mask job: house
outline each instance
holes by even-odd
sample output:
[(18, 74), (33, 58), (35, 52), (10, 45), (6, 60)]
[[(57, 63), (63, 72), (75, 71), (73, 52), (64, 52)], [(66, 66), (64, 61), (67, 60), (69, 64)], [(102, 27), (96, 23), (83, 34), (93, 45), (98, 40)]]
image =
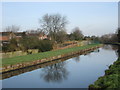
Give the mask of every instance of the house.
[(9, 44), (9, 42), (12, 38), (16, 38), (18, 41), (21, 37), (22, 39), (22, 36), (26, 33), (22, 32), (14, 32), (16, 33), (12, 32), (0, 32), (0, 46), (3, 46), (5, 44)]
[(41, 40), (48, 39), (47, 35), (41, 34), (39, 34), (38, 38)]
[(26, 35), (26, 32), (15, 32), (17, 33), (13, 33), (15, 34), (15, 38), (18, 40), (21, 40), (19, 39)]
[(22, 39), (22, 37), (27, 35), (28, 36), (38, 37), (39, 40), (50, 39), (48, 40), (52, 39), (50, 38), (46, 35), (42, 33), (37, 33), (39, 32), (35, 33), (29, 32), (30, 33), (26, 32), (0, 32), (0, 46), (3, 46), (5, 44), (9, 44), (9, 42), (12, 38), (16, 38), (17, 41), (19, 41), (21, 37)]
[(39, 41), (40, 40), (48, 39), (48, 36), (42, 33), (28, 33), (25, 35), (29, 36), (33, 36), (38, 37)]
[(11, 38), (12, 35), (11, 34), (13, 33), (9, 32), (0, 32), (0, 44), (2, 47), (4, 43), (5, 44), (9, 43), (9, 41), (12, 37)]

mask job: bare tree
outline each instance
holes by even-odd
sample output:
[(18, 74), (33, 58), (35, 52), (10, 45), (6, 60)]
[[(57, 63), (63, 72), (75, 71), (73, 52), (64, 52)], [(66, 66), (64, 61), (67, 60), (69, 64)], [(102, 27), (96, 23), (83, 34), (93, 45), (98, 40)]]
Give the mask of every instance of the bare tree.
[(62, 43), (67, 40), (67, 34), (63, 29), (61, 32), (60, 30), (57, 34), (57, 38), (56, 36), (57, 42)]
[(7, 32), (17, 32), (21, 29), (19, 28), (21, 27), (13, 25), (11, 26), (6, 27), (4, 31)]
[(57, 33), (58, 33), (63, 30), (67, 30), (65, 29), (67, 22), (66, 18), (64, 15), (63, 17), (59, 14), (52, 14), (54, 15), (45, 14), (41, 20), (40, 18), (40, 22), (41, 26), (43, 32), (48, 35), (51, 36), (52, 39), (56, 41), (57, 41)]

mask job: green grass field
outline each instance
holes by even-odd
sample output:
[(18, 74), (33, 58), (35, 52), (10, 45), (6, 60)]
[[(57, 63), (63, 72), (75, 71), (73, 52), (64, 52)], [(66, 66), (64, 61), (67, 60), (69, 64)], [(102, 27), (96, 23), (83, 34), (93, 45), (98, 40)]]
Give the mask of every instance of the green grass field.
[(38, 60), (51, 57), (65, 54), (72, 52), (81, 50), (89, 48), (100, 45), (101, 44), (92, 44), (88, 45), (79, 47), (78, 46), (71, 48), (63, 49), (54, 51), (50, 51), (41, 53), (33, 54), (23, 56), (19, 56), (8, 58), (3, 58), (2, 61), (2, 65), (3, 67), (6, 66), (15, 64), (20, 63), (27, 62), (31, 61)]

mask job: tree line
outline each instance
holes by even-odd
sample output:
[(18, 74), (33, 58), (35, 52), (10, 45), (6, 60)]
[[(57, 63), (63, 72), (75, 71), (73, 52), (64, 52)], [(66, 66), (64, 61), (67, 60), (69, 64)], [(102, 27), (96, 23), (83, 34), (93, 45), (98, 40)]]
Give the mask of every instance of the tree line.
[[(39, 49), (39, 53), (40, 52), (48, 51), (53, 49), (53, 45), (55, 44), (62, 43), (69, 40), (82, 40), (84, 36), (82, 33), (82, 31), (78, 28), (80, 27), (76, 27), (74, 28), (72, 33), (68, 34), (67, 33), (66, 25), (68, 24), (68, 21), (65, 16), (61, 16), (60, 14), (45, 14), (39, 21), (40, 26), (41, 27), (36, 30), (29, 30), (24, 32), (35, 33), (41, 33), (47, 35), (47, 37), (51, 38), (51, 40), (40, 40), (35, 36), (28, 36), (24, 34), (20, 40), (19, 41), (15, 38), (10, 39), (9, 44), (7, 44), (2, 46), (2, 51), (6, 52), (11, 51), (15, 51), (20, 50), (27, 51), (29, 49)], [(11, 26), (6, 27), (4, 31), (9, 32), (16, 32), (20, 31), (20, 27), (18, 26), (13, 25)]]
[(112, 43), (110, 44), (114, 43), (112, 44), (116, 43), (120, 43), (120, 28), (118, 28), (115, 33), (102, 35), (100, 39), (100, 42), (103, 43)]
[[(40, 27), (36, 30), (29, 30), (24, 32), (35, 33), (41, 33), (47, 35), (47, 37), (51, 38), (51, 40), (48, 39), (44, 40), (40, 40), (35, 36), (28, 36), (24, 34), (23, 34), (22, 38), (19, 41), (15, 39), (17, 38), (13, 38), (8, 42), (10, 43), (2, 46), (2, 50), (5, 52), (11, 51), (15, 51), (19, 50), (26, 51), (29, 49), (39, 49), (39, 52), (42, 52), (52, 50), (54, 45), (60, 43), (62, 43), (66, 41), (71, 41), (75, 40), (79, 41), (84, 40), (90, 40), (94, 43), (110, 43), (119, 42), (120, 44), (120, 27), (116, 32), (116, 33), (111, 34), (107, 34), (100, 36), (102, 37), (94, 36), (84, 36), (82, 32), (79, 27), (77, 27), (73, 28), (71, 33), (69, 34), (68, 35), (66, 27), (68, 23), (68, 22), (67, 18), (64, 16), (59, 15), (61, 14), (45, 14), (39, 21)], [(18, 26), (13, 25), (5, 28), (5, 31), (8, 32), (16, 32), (20, 31), (20, 27)]]

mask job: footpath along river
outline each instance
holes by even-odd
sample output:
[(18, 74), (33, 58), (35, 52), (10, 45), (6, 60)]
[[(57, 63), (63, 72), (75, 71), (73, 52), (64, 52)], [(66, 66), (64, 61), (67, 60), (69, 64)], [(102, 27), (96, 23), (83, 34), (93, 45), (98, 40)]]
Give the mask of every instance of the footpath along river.
[[(31, 71), (26, 68), (27, 69), (21, 72), (25, 72), (23, 73), (19, 73), (21, 71), (17, 71), (19, 74), (11, 75), (14, 74), (15, 73), (10, 72), (6, 74), (8, 75), (12, 74), (10, 75), (12, 76), (4, 76), (4, 78), (2, 81), (2, 88), (88, 88), (89, 85), (94, 83), (98, 78), (99, 77), (104, 75), (104, 71), (109, 68), (107, 67), (110, 65), (115, 61), (117, 60), (117, 56), (116, 49), (109, 45), (101, 48), (97, 49), (92, 52), (88, 53), (84, 55), (80, 55), (73, 57), (69, 59), (63, 60), (61, 61), (59, 60), (52, 64), (45, 64), (43, 65), (44, 67), (39, 68), (35, 66), (33, 68), (35, 69), (31, 70)], [(5, 73), (4, 75), (6, 75)]]

